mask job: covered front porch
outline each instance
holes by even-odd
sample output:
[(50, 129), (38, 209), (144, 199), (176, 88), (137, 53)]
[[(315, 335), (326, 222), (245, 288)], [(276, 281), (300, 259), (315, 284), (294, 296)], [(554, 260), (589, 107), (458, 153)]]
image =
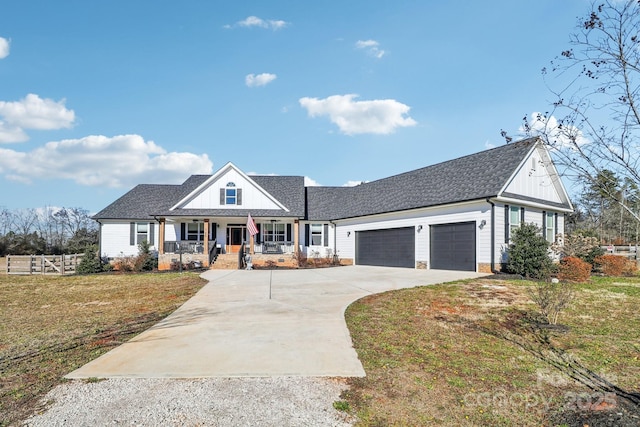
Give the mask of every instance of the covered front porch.
[(238, 254), (241, 250), (249, 254), (280, 255), (292, 255), (296, 253), (299, 247), (299, 222), (297, 218), (268, 218), (258, 217), (253, 219), (257, 230), (257, 234), (251, 235), (247, 227), (247, 217), (197, 217), (179, 217), (174, 218), (159, 218), (159, 240), (158, 244), (159, 264), (159, 269), (166, 270), (171, 268), (170, 264), (180, 258), (182, 262), (194, 260), (206, 267), (213, 265), (218, 257), (223, 254)]

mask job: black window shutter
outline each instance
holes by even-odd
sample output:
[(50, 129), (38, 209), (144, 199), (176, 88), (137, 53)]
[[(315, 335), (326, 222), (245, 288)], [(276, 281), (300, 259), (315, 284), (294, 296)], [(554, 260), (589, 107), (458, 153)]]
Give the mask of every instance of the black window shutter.
[(542, 223), (543, 237), (544, 235), (546, 239), (546, 226), (547, 228), (546, 219), (546, 211), (542, 211)]
[(148, 237), (149, 245), (152, 246), (155, 244), (154, 231), (154, 225), (156, 225), (152, 222), (150, 223), (149, 224), (149, 235)]
[(328, 224), (324, 224), (324, 246), (326, 247), (328, 246), (329, 234), (328, 232), (329, 228)]
[(187, 240), (186, 233), (186, 223), (181, 223), (181, 234), (180, 239), (183, 240)]
[(258, 231), (258, 232), (255, 236), (256, 242), (257, 244), (261, 244), (261, 224), (257, 222), (256, 227)]
[(509, 243), (509, 239), (510, 223), (509, 225), (510, 217), (510, 209), (509, 205), (505, 205), (505, 221), (504, 219), (505, 225), (504, 231), (505, 239), (505, 243)]
[(523, 207), (521, 207), (520, 210), (521, 221), (521, 225), (525, 223), (525, 208)]
[(212, 241), (217, 239), (217, 223), (211, 223), (210, 240), (212, 240)]
[(291, 224), (286, 224), (286, 232), (285, 241), (293, 242), (292, 233), (292, 228)]
[(305, 242), (306, 246), (310, 246), (311, 245), (310, 238), (310, 226), (309, 224), (305, 224)]
[(135, 243), (136, 237), (136, 224), (135, 222), (131, 222), (130, 225), (130, 245), (133, 246), (137, 243)]
[(555, 237), (558, 233), (559, 232), (558, 227), (558, 214), (557, 211), (554, 215), (554, 239), (555, 241)]
[(225, 190), (224, 188), (220, 188), (220, 205), (225, 205)]
[(239, 187), (236, 191), (236, 204), (238, 205), (242, 205), (242, 189), (240, 188)]

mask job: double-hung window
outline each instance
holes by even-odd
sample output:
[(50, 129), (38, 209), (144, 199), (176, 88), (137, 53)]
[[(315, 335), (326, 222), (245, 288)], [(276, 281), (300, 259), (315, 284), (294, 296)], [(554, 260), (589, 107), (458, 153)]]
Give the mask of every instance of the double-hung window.
[(310, 227), (310, 245), (314, 246), (318, 246), (322, 245), (323, 228), (323, 224), (311, 224)]
[(193, 241), (204, 241), (204, 237), (205, 225), (203, 222), (191, 222), (187, 223), (186, 240)]
[(543, 212), (543, 227), (545, 239), (549, 242), (553, 243), (555, 241), (556, 231), (556, 214), (549, 212)]
[(137, 239), (136, 240), (138, 244), (144, 241), (148, 241), (148, 234), (149, 224), (147, 223), (137, 223), (136, 226), (136, 235)]
[(154, 222), (130, 222), (130, 245), (133, 246), (137, 245), (144, 241), (148, 241), (150, 246), (154, 245)]
[(263, 237), (265, 242), (285, 242), (285, 224), (279, 223), (264, 223), (262, 226), (263, 233)]
[(514, 231), (518, 229), (524, 221), (524, 208), (516, 206), (505, 205), (505, 243), (509, 243)]
[(225, 190), (225, 204), (228, 205), (233, 205), (237, 204), (237, 188), (236, 190), (235, 185), (233, 182), (229, 182), (226, 187)]

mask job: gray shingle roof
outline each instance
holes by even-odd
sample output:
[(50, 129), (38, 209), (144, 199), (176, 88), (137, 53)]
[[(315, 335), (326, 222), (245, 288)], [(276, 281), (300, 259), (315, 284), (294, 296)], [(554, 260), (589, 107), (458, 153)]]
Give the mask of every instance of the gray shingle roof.
[(313, 220), (342, 219), (418, 208), (435, 206), (458, 202), (482, 199), (497, 196), (502, 188), (536, 144), (538, 138), (532, 138), (521, 141), (390, 177), (352, 187), (308, 187), (308, 219)]
[(231, 210), (221, 209), (180, 209), (170, 210), (173, 206), (207, 180), (212, 175), (192, 175), (181, 185), (163, 185), (141, 184), (135, 187), (101, 211), (94, 215), (93, 219), (148, 219), (153, 216), (228, 216), (247, 217), (249, 212), (253, 216), (293, 217), (304, 218), (305, 213), (304, 192), (304, 177), (298, 176), (250, 176), (250, 178), (267, 191), (289, 210), (289, 212), (282, 210), (255, 210), (235, 209)]
[[(290, 211), (279, 210), (211, 209), (169, 209), (207, 180), (212, 175), (193, 175), (181, 185), (138, 185), (94, 216), (95, 219), (147, 219), (152, 216), (189, 216), (202, 217), (229, 216), (246, 217), (250, 212), (253, 217), (294, 217), (312, 220), (332, 220), (413, 209), (488, 198), (497, 196), (517, 168), (535, 146), (538, 140), (531, 138), (445, 162), (352, 187), (304, 187), (304, 178), (300, 176), (249, 176)], [(551, 204), (558, 207), (571, 208), (568, 204)]]

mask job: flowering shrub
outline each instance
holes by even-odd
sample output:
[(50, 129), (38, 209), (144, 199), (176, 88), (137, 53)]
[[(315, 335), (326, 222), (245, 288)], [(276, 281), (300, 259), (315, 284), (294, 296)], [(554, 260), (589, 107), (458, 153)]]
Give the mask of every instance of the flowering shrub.
[(594, 263), (594, 258), (604, 254), (604, 250), (600, 247), (598, 239), (595, 237), (585, 237), (580, 232), (565, 236), (559, 235), (558, 240), (552, 244), (551, 249), (562, 257), (577, 257), (593, 265)]
[(602, 273), (608, 276), (619, 276), (625, 274), (632, 274), (636, 269), (635, 262), (626, 258), (627, 257), (612, 255), (603, 255), (595, 258), (595, 262)]
[(592, 269), (592, 265), (575, 256), (569, 256), (562, 259), (560, 263), (558, 277), (561, 281), (582, 283), (588, 281)]

